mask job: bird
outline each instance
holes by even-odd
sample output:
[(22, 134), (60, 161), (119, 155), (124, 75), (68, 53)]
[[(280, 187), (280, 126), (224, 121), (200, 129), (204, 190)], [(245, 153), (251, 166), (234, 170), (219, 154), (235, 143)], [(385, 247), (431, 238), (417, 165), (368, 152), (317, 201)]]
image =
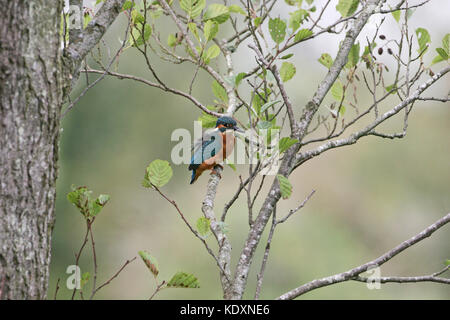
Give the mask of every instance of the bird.
[(193, 153), (190, 164), (188, 168), (192, 173), (190, 184), (193, 184), (205, 170), (212, 170), (211, 174), (218, 173), (213, 169), (217, 165), (223, 169), (223, 168), (220, 164), (233, 151), (235, 140), (234, 131), (243, 132), (243, 130), (238, 127), (236, 120), (228, 116), (221, 116), (217, 121), (214, 129), (208, 130), (203, 134), (202, 139), (195, 144), (193, 148)]

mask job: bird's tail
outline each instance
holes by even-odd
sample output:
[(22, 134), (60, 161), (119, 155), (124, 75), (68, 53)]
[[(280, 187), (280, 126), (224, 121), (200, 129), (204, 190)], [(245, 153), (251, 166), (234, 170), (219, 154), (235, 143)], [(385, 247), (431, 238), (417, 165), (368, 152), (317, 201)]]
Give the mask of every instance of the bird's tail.
[(192, 174), (190, 184), (192, 184), (197, 180), (198, 176), (196, 176), (196, 170), (192, 170)]

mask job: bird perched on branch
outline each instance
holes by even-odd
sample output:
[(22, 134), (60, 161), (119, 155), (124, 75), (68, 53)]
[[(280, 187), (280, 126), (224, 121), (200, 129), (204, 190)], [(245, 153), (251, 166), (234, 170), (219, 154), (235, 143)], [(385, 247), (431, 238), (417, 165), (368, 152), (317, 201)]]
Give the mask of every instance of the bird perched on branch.
[(231, 154), (234, 147), (235, 140), (234, 131), (243, 132), (243, 130), (238, 127), (236, 121), (232, 118), (224, 115), (217, 120), (215, 128), (207, 131), (203, 134), (202, 139), (195, 144), (193, 150), (194, 150), (188, 170), (192, 170), (192, 174), (190, 184), (193, 184), (205, 170), (212, 170), (211, 174), (218, 173), (213, 169), (217, 165), (223, 168), (220, 164), (224, 161), (229, 154)]

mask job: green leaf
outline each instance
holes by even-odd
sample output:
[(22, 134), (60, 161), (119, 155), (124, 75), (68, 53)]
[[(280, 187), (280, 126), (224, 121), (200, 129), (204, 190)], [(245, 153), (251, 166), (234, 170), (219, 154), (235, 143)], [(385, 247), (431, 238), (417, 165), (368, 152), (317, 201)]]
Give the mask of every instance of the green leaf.
[(283, 82), (285, 82), (291, 79), (292, 79), (296, 72), (296, 70), (295, 66), (291, 63), (287, 62), (283, 62), (281, 67), (280, 70), (280, 75)]
[(132, 1), (125, 1), (124, 6), (123, 4), (122, 10), (124, 10), (125, 11), (130, 9), (134, 7), (135, 5), (136, 4)]
[(173, 174), (172, 169), (168, 161), (157, 159), (150, 163), (146, 170), (146, 174), (144, 180), (146, 180), (155, 186), (159, 188), (163, 186), (169, 182)]
[(90, 273), (88, 272), (84, 272), (86, 273), (83, 273), (80, 280), (80, 285), (82, 289), (88, 282), (90, 278)]
[(423, 28), (417, 28), (415, 32), (417, 36), (419, 47), (418, 53), (425, 52), (427, 49), (427, 47), (430, 42), (431, 42), (431, 38), (427, 30)]
[(227, 103), (228, 101), (228, 97), (226, 91), (223, 86), (219, 84), (215, 79), (212, 83), (212, 90), (214, 95), (220, 100)]
[(343, 86), (341, 81), (340, 80), (336, 80), (333, 84), (331, 88), (331, 93), (333, 97), (336, 101), (341, 102), (343, 98), (344, 94)]
[(292, 192), (292, 186), (288, 179), (282, 175), (278, 174), (277, 177), (280, 187), (281, 195), (283, 199), (288, 199), (290, 196)]
[(180, 7), (193, 19), (194, 19), (199, 16), (206, 5), (206, 0), (181, 0), (180, 3)]
[(386, 86), (385, 88), (387, 92), (391, 92), (391, 94), (395, 94), (397, 92), (396, 88), (397, 90), (396, 84), (391, 84), (393, 85)]
[(351, 15), (355, 12), (358, 7), (359, 3), (359, 0), (339, 0), (338, 5), (337, 3), (336, 9), (342, 16), (343, 17), (347, 17)]
[(280, 154), (284, 152), (290, 148), (293, 145), (298, 142), (298, 139), (293, 139), (289, 137), (284, 137), (280, 139), (279, 144), (279, 150)]
[(262, 18), (260, 17), (256, 17), (253, 21), (254, 26), (257, 27), (262, 23)]
[(192, 23), (188, 23), (188, 27), (191, 32), (200, 43), (200, 39), (197, 26), (194, 22), (190, 22)]
[(216, 58), (220, 53), (220, 48), (215, 44), (208, 48), (208, 49), (203, 55), (203, 57), (202, 57), (205, 63), (208, 64), (212, 58), (213, 59)]
[(329, 69), (332, 65), (333, 64), (333, 60), (329, 54), (327, 53), (325, 53), (321, 55), (321, 56), (318, 60), (320, 63)]
[(244, 72), (239, 73), (236, 77), (235, 80), (236, 87), (237, 86), (238, 86), (247, 74)]
[(286, 23), (282, 20), (280, 18), (276, 18), (274, 19), (270, 19), (269, 22), (269, 31), (273, 41), (279, 44), (283, 41), (286, 35)]
[(201, 236), (206, 236), (210, 230), (210, 220), (204, 217), (200, 217), (197, 221), (196, 225), (198, 231)]
[(396, 11), (391, 12), (392, 15), (398, 24), (399, 21), (401, 16), (401, 12), (400, 10), (396, 10)]
[(450, 259), (446, 259), (444, 263), (446, 266), (450, 265)]
[(203, 16), (203, 21), (212, 20), (220, 24), (221, 24), (227, 21), (230, 15), (229, 13), (229, 9), (225, 6), (221, 4), (210, 4), (207, 9)]
[(205, 23), (204, 28), (204, 36), (207, 41), (209, 41), (213, 39), (216, 35), (218, 32), (218, 24), (215, 22), (211, 20), (209, 20)]
[(447, 60), (449, 57), (446, 51), (442, 48), (436, 48), (436, 50), (439, 55), (443, 60)]
[(439, 55), (434, 58), (433, 59), (431, 65), (433, 65), (440, 62), (444, 61), (444, 59)]
[(449, 57), (450, 55), (450, 33), (449, 33), (445, 35), (442, 41), (442, 46), (445, 51)]
[(281, 57), (280, 58), (280, 59), (285, 60), (290, 58), (295, 54), (291, 53), (286, 55), (285, 55)]
[(132, 35), (130, 35), (129, 42), (132, 46), (137, 47), (142, 45), (146, 42), (147, 42), (150, 37), (152, 33), (152, 29), (150, 25), (148, 24), (143, 25), (142, 23), (137, 23), (135, 27), (131, 30)]
[(227, 163), (227, 165), (231, 168), (232, 168), (233, 171), (236, 171), (236, 166), (235, 165), (231, 163)]
[(167, 287), (178, 288), (199, 288), (200, 286), (198, 280), (193, 274), (189, 274), (184, 272), (177, 272), (169, 281), (167, 284)]
[(360, 47), (359, 43), (355, 43), (351, 48), (348, 57), (348, 61), (346, 65), (347, 68), (351, 68), (357, 65), (358, 61), (359, 61)]
[(171, 47), (175, 47), (177, 43), (177, 39), (175, 35), (173, 34), (169, 34), (167, 41), (168, 45)]
[(272, 123), (268, 121), (258, 121), (258, 122), (256, 126), (257, 128), (261, 130), (265, 130), (270, 128), (272, 127)]
[(301, 41), (311, 36), (312, 36), (313, 32), (311, 30), (307, 29), (302, 29), (298, 31), (294, 38), (294, 41), (297, 42)]
[(290, 13), (289, 24), (289, 26), (292, 30), (294, 32), (297, 30), (309, 15), (309, 14), (306, 10), (302, 9), (297, 10), (297, 11)]
[(217, 120), (218, 119), (214, 116), (203, 112), (201, 116), (196, 120), (201, 121), (203, 129), (204, 128), (214, 128), (216, 124)]
[(242, 15), (246, 16), (248, 14), (238, 5), (231, 5), (228, 7), (230, 12), (242, 14)]
[(90, 207), (90, 216), (94, 216), (98, 215), (103, 208), (110, 199), (110, 195), (100, 194), (94, 202), (91, 202)]
[(343, 105), (341, 105), (339, 111), (340, 115), (343, 116), (344, 116), (346, 109), (347, 108)]
[(139, 251), (138, 253), (147, 267), (156, 278), (159, 273), (159, 269), (157, 260), (151, 255), (146, 251)]
[(262, 113), (268, 109), (270, 107), (276, 104), (277, 103), (281, 102), (281, 100), (275, 100), (277, 101), (273, 101), (265, 103), (262, 107), (261, 105), (260, 113)]

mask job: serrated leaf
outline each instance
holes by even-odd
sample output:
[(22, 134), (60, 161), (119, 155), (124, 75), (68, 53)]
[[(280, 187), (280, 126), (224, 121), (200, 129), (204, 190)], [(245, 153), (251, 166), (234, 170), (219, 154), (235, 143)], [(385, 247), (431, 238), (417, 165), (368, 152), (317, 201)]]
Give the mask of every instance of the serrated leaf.
[(343, 86), (341, 81), (340, 80), (336, 80), (333, 84), (331, 88), (331, 93), (333, 97), (337, 102), (341, 102), (343, 98), (344, 94)]
[(206, 4), (206, 0), (181, 0), (180, 2), (180, 6), (188, 15), (190, 17), (194, 19), (200, 15), (202, 10), (205, 8)]
[(231, 5), (228, 7), (230, 12), (242, 14), (242, 15), (246, 16), (248, 14), (238, 5)]
[(212, 20), (209, 20), (205, 23), (204, 28), (204, 36), (207, 41), (209, 41), (213, 39), (216, 35), (218, 32), (218, 24)]
[(217, 120), (217, 118), (216, 117), (206, 113), (202, 113), (202, 115), (196, 120), (201, 122), (203, 128), (214, 128), (216, 124)]
[(302, 29), (298, 31), (294, 38), (294, 41), (297, 42), (301, 41), (311, 36), (314, 33), (311, 30), (307, 29)]
[(184, 272), (177, 272), (169, 281), (167, 284), (167, 287), (172, 288), (199, 288), (200, 286), (198, 280), (193, 274), (189, 274)]
[(147, 267), (152, 273), (156, 278), (159, 273), (159, 270), (158, 263), (156, 259), (156, 258), (151, 255), (146, 251), (139, 251), (138, 253)]
[(229, 13), (229, 9), (225, 6), (221, 4), (210, 4), (207, 9), (203, 16), (203, 21), (212, 20), (220, 24), (221, 24), (227, 21), (230, 15)]
[(210, 60), (216, 58), (220, 53), (220, 48), (215, 44), (213, 45), (207, 49), (207, 50), (203, 55), (203, 59), (207, 65), (210, 61)]
[(227, 103), (228, 101), (228, 97), (225, 88), (221, 85), (215, 80), (212, 83), (212, 90), (215, 97), (222, 101)]
[(431, 38), (427, 30), (423, 28), (417, 28), (415, 32), (417, 36), (419, 47), (418, 53), (425, 52), (427, 49), (427, 47), (430, 42), (431, 42)]
[(210, 229), (210, 220), (204, 217), (200, 217), (197, 221), (196, 226), (197, 226), (197, 230), (201, 236), (205, 236), (209, 233)]
[(262, 107), (261, 105), (260, 113), (262, 113), (268, 109), (270, 107), (276, 104), (277, 103), (282, 102), (279, 100), (275, 100), (277, 101), (273, 101), (265, 103)]
[(157, 159), (150, 163), (146, 170), (146, 174), (144, 180), (148, 180), (151, 184), (159, 188), (163, 186), (169, 182), (173, 174), (172, 169), (168, 161)]
[(282, 175), (278, 174), (277, 177), (280, 187), (280, 189), (281, 195), (283, 199), (288, 199), (290, 196), (292, 192), (292, 186), (288, 179)]
[(269, 32), (273, 41), (279, 44), (283, 41), (286, 35), (286, 23), (282, 20), (280, 18), (276, 18), (274, 19), (270, 19), (268, 24), (269, 28)]
[(285, 82), (291, 79), (292, 79), (296, 72), (296, 70), (295, 66), (291, 63), (287, 62), (283, 62), (281, 67), (280, 70), (280, 75), (283, 82)]
[(339, 0), (338, 5), (337, 3), (336, 9), (342, 16), (343, 17), (347, 17), (351, 15), (355, 12), (358, 7), (359, 3), (359, 0)]
[(320, 63), (329, 69), (332, 65), (333, 64), (333, 60), (329, 54), (327, 53), (325, 53), (321, 55), (321, 56), (318, 60)]
[(280, 154), (284, 152), (290, 148), (293, 145), (298, 142), (298, 139), (293, 139), (289, 137), (284, 137), (280, 139), (279, 144), (279, 150)]

